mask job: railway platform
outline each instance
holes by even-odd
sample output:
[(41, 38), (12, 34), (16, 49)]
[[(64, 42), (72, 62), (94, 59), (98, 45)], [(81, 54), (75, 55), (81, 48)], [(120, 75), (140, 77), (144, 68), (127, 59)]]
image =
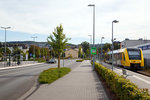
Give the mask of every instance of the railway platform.
[[(126, 71), (126, 77), (125, 75), (126, 79), (128, 79), (135, 84), (140, 88), (147, 88), (149, 91), (149, 95), (150, 93), (150, 77), (136, 72), (129, 70), (125, 69)], [(113, 67), (113, 71), (120, 75), (123, 75), (123, 68), (115, 66)], [(108, 67), (106, 68), (112, 69), (112, 65), (108, 64), (103, 62), (103, 64), (102, 62), (103, 66)], [(100, 62), (98, 61), (97, 61), (98, 63)]]

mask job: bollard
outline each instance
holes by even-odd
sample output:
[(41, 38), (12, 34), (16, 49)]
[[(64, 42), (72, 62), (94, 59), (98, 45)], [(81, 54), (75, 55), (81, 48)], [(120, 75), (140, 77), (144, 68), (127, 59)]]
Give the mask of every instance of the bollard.
[(122, 71), (123, 75), (127, 75), (126, 69), (122, 69)]

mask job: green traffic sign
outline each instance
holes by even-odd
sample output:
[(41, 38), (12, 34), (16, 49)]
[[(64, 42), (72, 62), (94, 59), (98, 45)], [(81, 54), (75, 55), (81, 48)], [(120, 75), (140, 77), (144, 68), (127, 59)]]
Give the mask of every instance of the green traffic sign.
[(33, 54), (33, 58), (35, 58), (35, 54)]
[(91, 49), (91, 54), (92, 54), (96, 55), (96, 48), (94, 47), (92, 48)]

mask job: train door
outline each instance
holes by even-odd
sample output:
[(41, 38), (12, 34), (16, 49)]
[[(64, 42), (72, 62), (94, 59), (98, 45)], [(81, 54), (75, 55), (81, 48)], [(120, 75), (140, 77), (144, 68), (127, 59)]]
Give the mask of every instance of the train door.
[(122, 62), (123, 67), (125, 64), (125, 56), (123, 52), (122, 55), (122, 61), (121, 59)]

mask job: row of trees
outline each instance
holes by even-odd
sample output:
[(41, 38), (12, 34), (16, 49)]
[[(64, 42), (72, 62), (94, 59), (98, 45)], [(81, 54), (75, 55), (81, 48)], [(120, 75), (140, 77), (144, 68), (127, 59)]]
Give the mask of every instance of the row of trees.
[[(5, 48), (0, 48), (0, 57), (2, 57), (5, 53)], [(11, 53), (11, 52), (7, 47), (6, 49), (6, 55), (12, 54)]]
[(35, 54), (36, 58), (45, 57), (49, 57), (50, 56), (50, 52), (48, 48), (41, 48), (37, 46), (33, 45), (31, 45), (28, 52), (29, 53), (29, 57), (33, 56), (31, 57), (33, 57), (34, 51), (35, 48)]
[[(30, 50), (25, 53), (20, 49), (16, 46), (13, 47), (13, 51), (11, 53), (10, 49), (6, 48), (6, 54), (7, 56), (10, 55), (12, 56), (21, 55), (19, 54), (23, 55), (24, 58), (26, 54), (29, 54), (29, 59), (30, 57), (30, 55), (31, 53), (33, 58), (34, 50), (34, 45), (31, 45), (29, 49)], [(35, 52), (36, 58), (45, 57), (49, 57), (50, 56), (50, 52), (48, 48), (41, 48), (37, 46), (35, 46)], [(0, 57), (4, 57), (5, 53), (5, 48), (3, 47), (4, 48), (0, 48)]]

